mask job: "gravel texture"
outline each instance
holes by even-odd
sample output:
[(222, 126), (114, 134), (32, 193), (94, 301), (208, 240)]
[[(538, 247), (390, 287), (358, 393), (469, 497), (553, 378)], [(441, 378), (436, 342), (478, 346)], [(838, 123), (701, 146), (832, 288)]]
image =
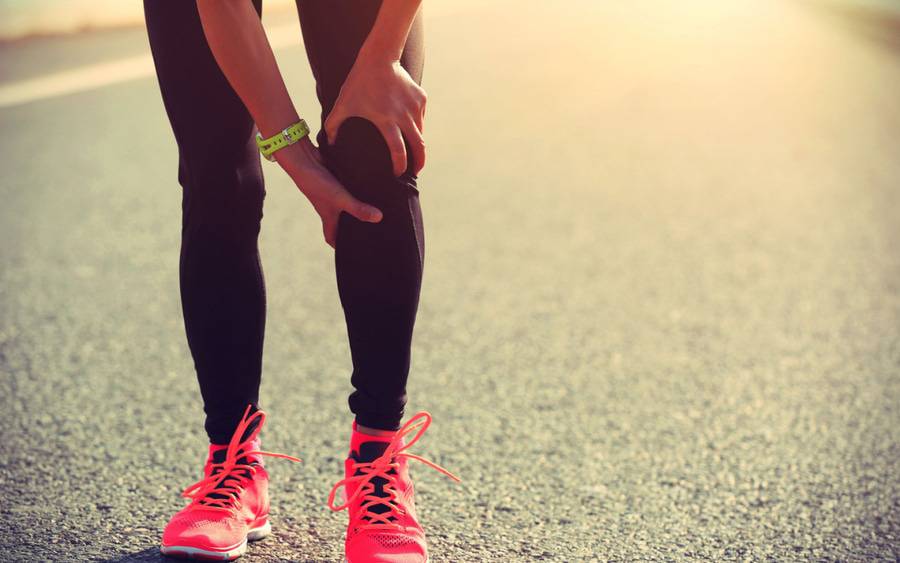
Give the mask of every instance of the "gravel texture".
[[(776, 0), (720, 2), (550, 2), (497, 0), (445, 7), (428, 18), (429, 165), (420, 180), (427, 235), (425, 283), (415, 341), (410, 410), (428, 409), (436, 421), (416, 450), (463, 477), (459, 485), (417, 466), (421, 510), (435, 561), (897, 560), (900, 553), (900, 66), (895, 48), (834, 18)], [(0, 111), (0, 395), (4, 436), (0, 448), (0, 560), (157, 561), (160, 529), (183, 502), (178, 492), (197, 478), (205, 451), (200, 401), (182, 328), (177, 281), (180, 189), (176, 183), (176, 152), (154, 78), (149, 78)], [(277, 167), (267, 166), (267, 204), (262, 243), (270, 300), (262, 403), (271, 416), (263, 436), (266, 449), (300, 455), (303, 465), (272, 460), (275, 536), (253, 546), (245, 561), (340, 561), (344, 518), (325, 507), (328, 489), (338, 478), (348, 436), (349, 353), (333, 275), (333, 258), (312, 210)], [(142, 29), (0, 45), (6, 81), (33, 73), (34, 65), (90, 62), (104, 42), (141, 52), (147, 45)], [(299, 41), (278, 54), (303, 114), (314, 115), (313, 89)]]

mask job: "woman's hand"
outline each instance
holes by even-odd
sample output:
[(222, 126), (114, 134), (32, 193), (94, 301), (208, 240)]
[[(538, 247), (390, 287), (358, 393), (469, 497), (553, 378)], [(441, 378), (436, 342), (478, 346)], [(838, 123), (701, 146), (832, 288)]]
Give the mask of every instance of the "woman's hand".
[(300, 190), (310, 201), (321, 219), (326, 243), (334, 249), (340, 213), (343, 211), (364, 222), (379, 223), (383, 217), (380, 210), (353, 197), (324, 166), (317, 147), (307, 137), (299, 142), (279, 150), (274, 153), (277, 160), (294, 181)]
[(410, 147), (414, 174), (418, 174), (425, 164), (425, 145), (422, 135), (426, 101), (426, 93), (410, 76), (397, 60), (380, 57), (372, 57), (361, 51), (342, 87), (333, 109), (325, 120), (324, 127), (330, 144), (334, 144), (341, 124), (347, 118), (356, 116), (369, 120), (379, 129), (390, 151), (395, 176), (401, 175), (408, 167), (408, 158), (404, 136)]

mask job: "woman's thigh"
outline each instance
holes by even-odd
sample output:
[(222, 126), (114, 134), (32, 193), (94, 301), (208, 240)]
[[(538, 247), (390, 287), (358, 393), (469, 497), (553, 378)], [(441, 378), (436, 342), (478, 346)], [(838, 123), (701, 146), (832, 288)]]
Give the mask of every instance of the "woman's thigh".
[[(298, 11), (307, 55), (316, 81), (317, 93), (322, 109), (321, 117), (323, 122), (333, 106), (342, 86), (354, 63), (358, 52), (372, 28), (382, 0), (297, 0)], [(401, 58), (401, 64), (417, 83), (421, 83), (424, 61), (423, 28), (420, 14), (413, 22)], [(320, 132), (320, 142), (323, 136)]]
[[(163, 101), (179, 148), (180, 166), (180, 179), (191, 197), (215, 199), (235, 195), (256, 200), (260, 199), (261, 181), (247, 182), (229, 181), (236, 177), (260, 177), (258, 152), (255, 145), (255, 125), (251, 116), (221, 71), (206, 41), (195, 0), (144, 0), (145, 16), (150, 44)], [(223, 186), (233, 186), (235, 192), (250, 190), (253, 194), (223, 193)], [(261, 13), (261, 0), (255, 0), (256, 9)], [(201, 192), (216, 191), (208, 195)]]
[[(376, 256), (383, 263), (388, 260), (396, 263), (395, 270), (408, 271), (409, 283), (399, 285), (398, 293), (416, 293), (424, 255), (424, 236), (417, 180), (410, 170), (398, 177), (393, 174), (389, 148), (375, 126), (363, 118), (351, 117), (342, 124), (335, 145), (329, 145), (323, 127), (317, 137), (327, 167), (355, 197), (380, 208), (385, 216), (380, 224), (364, 225), (348, 216), (342, 216), (338, 228), (338, 253), (339, 273), (352, 269), (339, 267), (348, 253), (362, 262), (361, 255)], [(360, 48), (374, 25), (382, 0), (296, 0), (306, 49), (317, 85), (317, 94), (322, 107), (322, 123), (331, 110), (343, 84), (353, 65)], [(423, 35), (421, 13), (413, 22), (400, 62), (415, 81), (421, 82), (423, 63)]]

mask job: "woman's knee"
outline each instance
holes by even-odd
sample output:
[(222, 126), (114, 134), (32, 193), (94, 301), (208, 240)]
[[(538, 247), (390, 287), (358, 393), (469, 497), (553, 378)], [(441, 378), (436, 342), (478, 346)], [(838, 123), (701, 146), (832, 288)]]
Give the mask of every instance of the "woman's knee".
[(334, 145), (327, 145), (323, 151), (329, 169), (355, 197), (374, 204), (406, 201), (410, 191), (416, 191), (415, 177), (405, 173), (399, 177), (394, 176), (390, 150), (381, 133), (373, 123), (361, 117), (350, 117), (341, 124)]

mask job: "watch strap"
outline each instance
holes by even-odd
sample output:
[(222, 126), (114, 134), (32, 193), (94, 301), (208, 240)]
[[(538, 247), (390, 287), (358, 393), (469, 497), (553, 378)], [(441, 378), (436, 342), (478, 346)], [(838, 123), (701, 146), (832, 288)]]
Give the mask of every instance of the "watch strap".
[(307, 123), (301, 118), (298, 122), (268, 138), (263, 139), (260, 133), (257, 133), (256, 139), (257, 145), (262, 155), (269, 161), (275, 161), (274, 153), (278, 150), (295, 143), (299, 141), (310, 133)]

